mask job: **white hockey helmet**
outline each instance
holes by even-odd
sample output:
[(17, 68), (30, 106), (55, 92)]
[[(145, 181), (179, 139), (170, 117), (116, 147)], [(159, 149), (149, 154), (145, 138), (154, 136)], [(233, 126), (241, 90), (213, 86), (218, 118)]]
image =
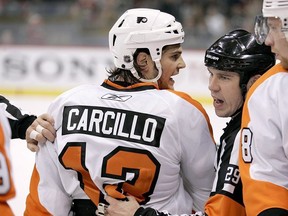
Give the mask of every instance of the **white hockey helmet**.
[[(118, 19), (109, 32), (109, 47), (113, 56), (115, 67), (131, 71), (134, 76), (142, 81), (155, 82), (160, 78), (162, 71), (160, 61), (162, 53), (162, 48), (167, 45), (180, 44), (184, 42), (184, 32), (181, 23), (175, 21), (175, 17), (167, 13), (161, 12), (160, 10), (144, 8), (129, 9)], [(148, 80), (139, 77), (139, 76), (133, 65), (133, 55), (138, 48), (147, 48), (149, 51), (152, 59), (155, 63), (158, 70), (158, 74), (155, 78)]]
[(287, 42), (288, 40), (288, 0), (263, 0), (262, 14), (261, 16), (257, 16), (255, 22), (255, 32), (258, 44), (259, 43), (264, 43), (267, 36), (269, 32), (269, 28), (267, 25), (267, 18), (270, 17), (275, 17), (280, 19), (282, 23), (282, 31), (285, 35)]

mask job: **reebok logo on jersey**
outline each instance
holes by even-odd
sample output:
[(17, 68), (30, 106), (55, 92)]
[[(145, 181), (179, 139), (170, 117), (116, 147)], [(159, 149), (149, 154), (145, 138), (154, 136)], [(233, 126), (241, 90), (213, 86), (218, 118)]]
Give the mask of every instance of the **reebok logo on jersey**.
[(94, 136), (105, 137), (129, 141), (152, 146), (159, 147), (161, 137), (164, 127), (166, 119), (161, 117), (143, 113), (106, 107), (86, 106), (65, 106), (63, 112), (62, 133), (63, 135), (70, 134), (86, 134)]
[(100, 98), (103, 99), (112, 100), (124, 102), (131, 98), (133, 96), (127, 95), (122, 95), (110, 94), (111, 93), (104, 95)]

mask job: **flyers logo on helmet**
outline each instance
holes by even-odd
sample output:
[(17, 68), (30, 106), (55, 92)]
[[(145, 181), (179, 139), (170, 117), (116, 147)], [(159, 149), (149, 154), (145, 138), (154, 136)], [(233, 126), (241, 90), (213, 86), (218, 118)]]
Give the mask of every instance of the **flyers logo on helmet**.
[(148, 21), (147, 17), (137, 17), (137, 21), (138, 25), (140, 23), (146, 23)]

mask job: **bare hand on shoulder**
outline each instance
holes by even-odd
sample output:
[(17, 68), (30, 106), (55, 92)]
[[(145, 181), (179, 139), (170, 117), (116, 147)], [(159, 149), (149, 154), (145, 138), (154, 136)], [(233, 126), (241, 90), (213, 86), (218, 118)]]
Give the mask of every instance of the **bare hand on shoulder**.
[(37, 117), (31, 125), (27, 128), (26, 133), (26, 140), (28, 149), (29, 149), (33, 152), (39, 151), (38, 142), (41, 143), (47, 142), (45, 141), (48, 140), (52, 142), (55, 140), (56, 135), (56, 131), (53, 126), (54, 126), (54, 120), (51, 115), (50, 115), (46, 113)]

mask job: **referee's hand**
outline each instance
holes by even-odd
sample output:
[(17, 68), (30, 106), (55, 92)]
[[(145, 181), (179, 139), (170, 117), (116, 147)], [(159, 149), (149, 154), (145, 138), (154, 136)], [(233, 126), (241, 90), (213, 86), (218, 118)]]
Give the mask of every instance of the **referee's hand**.
[(128, 196), (128, 201), (120, 201), (109, 196), (104, 197), (109, 204), (110, 205), (106, 208), (105, 215), (106, 216), (134, 216), (134, 215), (136, 211), (140, 206), (139, 204), (133, 196)]
[(36, 152), (39, 150), (38, 143), (43, 143), (47, 141), (45, 140), (49, 140), (52, 143), (55, 139), (56, 135), (56, 131), (53, 126), (54, 126), (54, 120), (51, 115), (50, 115), (46, 113), (37, 117), (31, 125), (27, 128), (26, 133), (26, 139), (28, 150), (29, 148), (32, 152)]

